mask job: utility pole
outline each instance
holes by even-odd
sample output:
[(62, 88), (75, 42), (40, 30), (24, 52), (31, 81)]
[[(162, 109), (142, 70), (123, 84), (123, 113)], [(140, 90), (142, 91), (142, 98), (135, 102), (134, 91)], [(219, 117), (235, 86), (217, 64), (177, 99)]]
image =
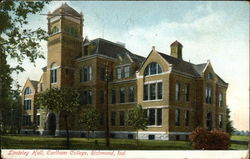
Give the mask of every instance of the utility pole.
[(109, 87), (108, 89), (109, 79), (109, 74), (108, 70), (109, 72), (108, 62), (106, 62), (105, 66), (106, 74), (105, 72), (106, 80), (106, 146), (109, 147), (110, 143), (110, 139), (109, 124), (109, 114), (108, 99), (108, 94), (109, 90), (108, 92)]

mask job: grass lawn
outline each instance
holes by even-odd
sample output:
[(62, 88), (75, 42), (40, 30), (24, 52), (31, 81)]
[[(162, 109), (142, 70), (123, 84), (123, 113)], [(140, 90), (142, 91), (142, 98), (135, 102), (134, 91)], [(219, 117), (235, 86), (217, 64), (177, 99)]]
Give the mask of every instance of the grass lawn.
[(231, 140), (245, 141), (249, 141), (250, 137), (248, 136), (242, 136), (239, 135), (235, 136), (231, 136)]
[[(136, 146), (136, 141), (128, 139), (110, 139), (110, 146), (111, 147), (107, 148), (105, 144), (105, 139), (91, 139), (89, 140), (85, 138), (70, 138), (70, 149), (89, 150), (95, 150), (93, 149), (102, 150), (108, 149), (112, 150), (191, 150), (193, 149), (190, 142), (186, 141), (173, 141), (141, 140), (139, 142), (139, 146)], [(66, 142), (65, 138), (53, 137), (55, 138), (49, 137), (44, 137), (24, 136), (2, 136), (2, 148), (7, 149), (65, 149)], [(230, 149), (247, 149), (247, 146), (245, 145), (232, 144)], [(97, 140), (99, 144), (95, 144), (95, 140)]]

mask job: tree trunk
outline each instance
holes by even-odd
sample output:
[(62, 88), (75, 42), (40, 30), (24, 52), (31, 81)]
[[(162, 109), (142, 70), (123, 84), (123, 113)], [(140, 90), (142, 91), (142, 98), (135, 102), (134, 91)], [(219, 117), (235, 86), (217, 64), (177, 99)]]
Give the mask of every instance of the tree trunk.
[(66, 137), (67, 141), (66, 144), (66, 148), (69, 149), (69, 135), (68, 122), (68, 116), (69, 115), (65, 114), (64, 118), (65, 120), (65, 122), (66, 126), (65, 124), (66, 128)]
[(138, 145), (138, 129), (137, 131), (137, 147)]

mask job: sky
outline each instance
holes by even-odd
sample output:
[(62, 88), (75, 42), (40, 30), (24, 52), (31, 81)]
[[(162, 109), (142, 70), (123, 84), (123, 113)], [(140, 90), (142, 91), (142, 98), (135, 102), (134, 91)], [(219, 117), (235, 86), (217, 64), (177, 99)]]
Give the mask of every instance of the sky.
[[(231, 117), (234, 126), (239, 130), (249, 130), (249, 4), (246, 2), (237, 2), (223, 1), (219, 2), (213, 1), (200, 2), (168, 1), (139, 1), (131, 2), (113, 1), (109, 2), (101, 1), (67, 1), (67, 4), (79, 12), (82, 12), (84, 16), (84, 36), (91, 40), (97, 38), (104, 38), (111, 41), (125, 43), (127, 49), (136, 54), (147, 57), (153, 46), (160, 52), (170, 54), (170, 44), (176, 40), (182, 43), (183, 47), (183, 60), (191, 62), (195, 64), (204, 63), (210, 60), (216, 73), (226, 81), (229, 85), (227, 92), (227, 104), (231, 111)], [(18, 75), (13, 75), (20, 85), (23, 85), (28, 77), (33, 80), (39, 80), (42, 73), (41, 68), (46, 65), (46, 60), (38, 59), (35, 64), (31, 64), (28, 60), (25, 60), (24, 67), (26, 71)], [(47, 20), (45, 15), (36, 14), (29, 17), (29, 28), (35, 28), (40, 27), (47, 30)], [(56, 1), (46, 5), (42, 12), (45, 14), (58, 8), (63, 2)], [(47, 58), (47, 42), (40, 43), (43, 46), (41, 50)], [(15, 62), (9, 60), (14, 66)]]

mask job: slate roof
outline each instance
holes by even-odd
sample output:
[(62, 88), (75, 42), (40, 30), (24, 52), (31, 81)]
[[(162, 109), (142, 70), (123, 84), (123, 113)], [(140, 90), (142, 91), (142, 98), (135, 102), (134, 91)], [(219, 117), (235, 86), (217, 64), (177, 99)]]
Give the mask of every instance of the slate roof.
[(53, 10), (52, 14), (56, 14), (57, 15), (61, 13), (60, 10), (61, 8), (65, 14), (67, 14), (79, 17), (80, 16), (81, 16), (76, 10), (71, 7), (66, 3), (63, 3), (61, 6), (54, 11)]
[(198, 65), (193, 64), (193, 66), (197, 73), (201, 75), (207, 64), (208, 63), (203, 63), (201, 64), (196, 64)]
[(183, 47), (183, 45), (179, 42), (177, 40), (170, 45), (171, 46), (179, 46)]
[(140, 64), (146, 59), (143, 57), (132, 53), (123, 46), (119, 44), (113, 42), (100, 38), (90, 41), (89, 43), (94, 43), (97, 47), (96, 51), (92, 53), (95, 54), (100, 54), (105, 55), (112, 58), (117, 58), (119, 54), (119, 56), (124, 57), (126, 54), (130, 56), (133, 61), (139, 64)]

